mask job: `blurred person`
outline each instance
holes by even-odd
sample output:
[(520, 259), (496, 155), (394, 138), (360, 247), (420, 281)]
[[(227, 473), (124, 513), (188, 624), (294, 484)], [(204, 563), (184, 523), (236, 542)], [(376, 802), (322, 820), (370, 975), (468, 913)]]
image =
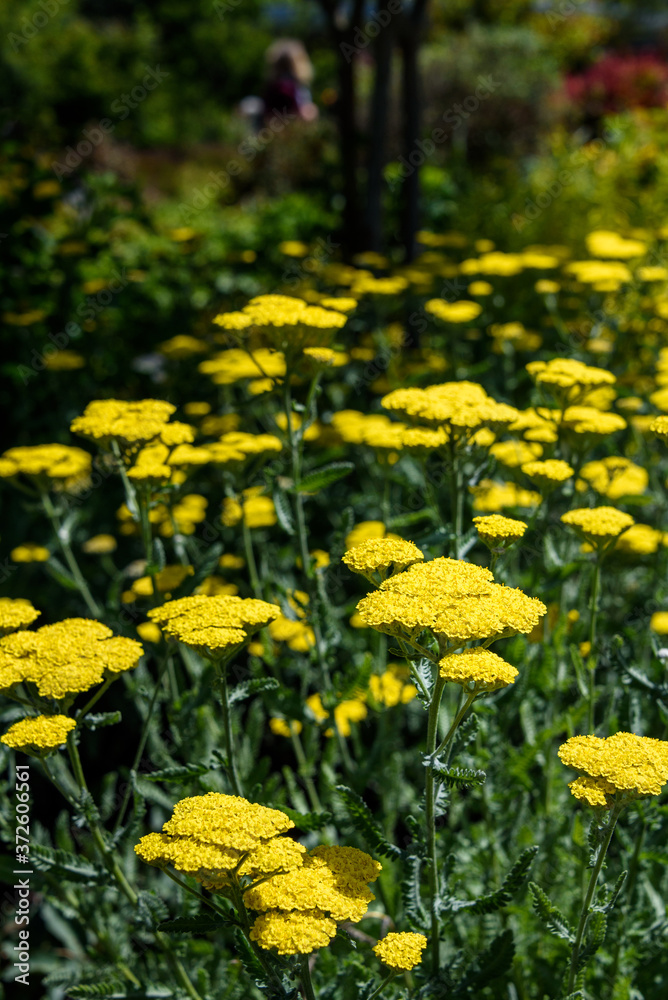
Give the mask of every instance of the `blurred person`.
[(313, 66), (302, 43), (294, 39), (279, 39), (267, 49), (266, 57), (268, 79), (264, 94), (264, 116), (265, 120), (278, 113), (292, 114), (304, 121), (314, 121), (318, 116), (318, 110), (312, 99), (310, 85), (313, 78)]

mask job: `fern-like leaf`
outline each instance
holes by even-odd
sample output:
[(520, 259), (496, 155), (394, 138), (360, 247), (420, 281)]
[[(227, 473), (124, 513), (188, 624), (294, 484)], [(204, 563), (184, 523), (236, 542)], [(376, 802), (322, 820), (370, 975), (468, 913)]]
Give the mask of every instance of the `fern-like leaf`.
[(538, 850), (537, 845), (524, 850), (506, 876), (500, 888), (493, 892), (482, 896), (475, 900), (469, 901), (453, 900), (449, 902), (449, 909), (455, 912), (463, 910), (479, 914), (486, 914), (494, 912), (504, 907), (521, 887), (527, 879), (530, 867)]
[(543, 924), (550, 932), (572, 944), (574, 940), (574, 929), (561, 912), (551, 901), (545, 892), (535, 883), (529, 881), (528, 886), (532, 897), (534, 910), (541, 919)]
[(411, 926), (424, 930), (428, 924), (428, 916), (422, 904), (420, 888), (420, 876), (422, 859), (416, 855), (408, 855), (403, 862), (404, 875), (400, 884), (404, 912)]

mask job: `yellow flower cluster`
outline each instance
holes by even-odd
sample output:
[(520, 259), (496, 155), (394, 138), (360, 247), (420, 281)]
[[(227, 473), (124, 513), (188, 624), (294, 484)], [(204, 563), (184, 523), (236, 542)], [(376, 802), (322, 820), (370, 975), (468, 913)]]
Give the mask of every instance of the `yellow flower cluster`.
[(647, 488), (649, 481), (649, 476), (647, 470), (633, 463), (629, 459), (619, 456), (609, 456), (603, 459), (585, 463), (580, 471), (580, 477), (576, 482), (576, 489), (581, 492), (590, 487), (598, 493), (611, 500), (618, 500), (624, 496), (639, 495), (643, 494)]
[(423, 950), (427, 947), (427, 938), (422, 934), (411, 932), (390, 932), (371, 949), (381, 961), (394, 971), (409, 971), (421, 962)]
[(244, 490), (239, 499), (228, 497), (223, 501), (221, 520), (224, 526), (232, 528), (243, 521), (248, 528), (256, 528), (271, 527), (277, 523), (277, 517), (274, 503), (271, 497), (263, 495), (263, 487), (251, 487)]
[(230, 385), (250, 379), (262, 384), (262, 392), (272, 388), (275, 382), (283, 378), (287, 370), (284, 353), (263, 348), (256, 348), (251, 351), (233, 348), (218, 353), (198, 366), (199, 372), (210, 376), (215, 385)]
[(524, 536), (528, 524), (522, 521), (496, 514), (492, 515), (474, 517), (473, 522), (482, 541), (492, 550), (507, 547)]
[(115, 439), (122, 447), (133, 448), (159, 437), (165, 443), (180, 443), (175, 441), (170, 442), (161, 437), (168, 424), (169, 418), (176, 408), (168, 402), (161, 400), (148, 399), (132, 402), (109, 399), (93, 401), (87, 405), (82, 415), (74, 419), (70, 426), (72, 432), (91, 439), (106, 447)]
[(441, 427), (454, 437), (469, 437), (480, 428), (496, 429), (510, 425), (518, 417), (518, 411), (512, 407), (497, 402), (487, 395), (483, 387), (473, 382), (462, 381), (432, 385), (425, 389), (413, 388), (397, 389), (382, 398), (381, 403), (388, 410), (402, 415), (412, 422), (421, 421), (433, 427)]
[(665, 443), (668, 443), (668, 416), (660, 416), (655, 418), (649, 426), (650, 431), (651, 431)]
[(519, 673), (517, 669), (492, 651), (479, 646), (439, 660), (439, 673), (442, 678), (461, 685), (471, 691), (482, 692), (491, 692), (514, 682)]
[(424, 557), (419, 548), (413, 542), (383, 538), (377, 538), (367, 540), (352, 548), (348, 549), (342, 558), (343, 562), (354, 572), (362, 575), (372, 582), (379, 583), (387, 577), (402, 571), (412, 564), (422, 561)]
[(647, 244), (640, 240), (626, 238), (613, 231), (605, 230), (597, 230), (590, 233), (586, 238), (587, 251), (595, 258), (608, 258), (620, 260), (644, 256), (647, 250)]
[(140, 643), (126, 637), (114, 637), (112, 631), (101, 623), (92, 619), (74, 618), (44, 626), (34, 631), (17, 631), (0, 639), (0, 690), (6, 690), (23, 681), (34, 683), (40, 696), (56, 699), (63, 699), (80, 692), (84, 692), (109, 677), (134, 667), (144, 651)]
[(430, 299), (425, 304), (424, 310), (444, 322), (453, 323), (469, 323), (478, 317), (482, 311), (482, 306), (478, 303), (471, 301), (463, 300), (451, 302), (441, 299)]
[(57, 444), (26, 446), (11, 448), (0, 457), (0, 478), (12, 479), (22, 474), (40, 485), (56, 486), (61, 489), (71, 489), (86, 484), (91, 470), (91, 455), (83, 449)]
[(573, 736), (559, 747), (558, 755), (565, 765), (582, 772), (582, 776), (569, 784), (572, 794), (594, 806), (610, 808), (612, 804), (611, 796), (621, 793), (625, 798), (635, 798), (661, 794), (662, 786), (668, 782), (668, 742), (624, 732), (619, 732), (606, 739), (593, 736)]
[(645, 556), (655, 554), (660, 548), (668, 545), (668, 534), (645, 524), (634, 524), (619, 536), (615, 546), (615, 550), (628, 555), (634, 555)]
[(538, 506), (542, 501), (541, 495), (536, 492), (522, 489), (512, 482), (499, 483), (488, 479), (484, 479), (476, 486), (470, 488), (473, 495), (473, 510), (478, 511), (492, 513), (501, 511), (508, 508), (523, 508), (528, 509)]
[(530, 362), (526, 367), (527, 371), (538, 385), (549, 387), (553, 391), (571, 401), (581, 396), (584, 392), (607, 385), (613, 385), (616, 381), (615, 376), (607, 370), (587, 365), (574, 359), (562, 358), (556, 358), (547, 362), (541, 361)]
[(245, 599), (234, 596), (214, 596), (197, 595), (171, 601), (148, 612), (148, 617), (162, 628), (164, 633), (209, 656), (219, 656), (235, 647), (245, 644), (253, 634), (280, 615), (280, 607), (255, 599)]
[(34, 608), (31, 602), (27, 599), (2, 597), (0, 601), (0, 636), (4, 635), (17, 629), (21, 629), (30, 624), (42, 613)]
[(383, 582), (379, 590), (362, 599), (357, 607), (362, 623), (379, 631), (411, 640), (416, 638), (424, 629), (430, 629), (435, 635), (445, 637), (459, 647), (472, 639), (494, 639), (520, 632), (529, 634), (546, 612), (545, 606), (537, 599), (528, 597), (521, 591), (494, 584), (491, 571), (464, 561), (440, 557), (422, 564), (417, 564)]
[(226, 330), (239, 332), (244, 331), (254, 334), (260, 332), (270, 343), (272, 347), (279, 349), (287, 355), (294, 355), (309, 347), (326, 347), (335, 332), (343, 327), (347, 321), (345, 313), (315, 305), (309, 305), (301, 299), (278, 294), (268, 294), (255, 297), (239, 312), (223, 313), (215, 317), (214, 323)]
[(590, 508), (578, 508), (567, 512), (561, 516), (561, 521), (577, 530), (589, 544), (598, 549), (606, 546), (618, 537), (635, 523), (633, 517), (612, 507), (605, 506)]
[(566, 481), (574, 475), (574, 470), (566, 461), (553, 459), (542, 461), (531, 461), (522, 465), (521, 470), (528, 478), (533, 480), (543, 488), (553, 488), (558, 484)]
[(45, 751), (55, 750), (66, 742), (67, 734), (76, 727), (75, 720), (63, 715), (41, 715), (36, 717), (27, 717), (13, 724), (0, 738), (0, 742), (14, 749), (39, 756), (43, 756)]

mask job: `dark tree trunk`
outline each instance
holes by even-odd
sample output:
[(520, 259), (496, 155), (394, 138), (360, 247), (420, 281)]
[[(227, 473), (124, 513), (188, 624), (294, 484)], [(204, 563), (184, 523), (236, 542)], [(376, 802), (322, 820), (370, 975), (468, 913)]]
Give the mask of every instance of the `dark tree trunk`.
[(352, 44), (352, 30), (338, 33), (337, 47), (338, 51), (338, 74), (339, 86), (338, 109), (339, 145), (343, 187), (342, 191), (345, 201), (342, 216), (342, 239), (346, 256), (362, 248), (362, 228), (360, 224), (360, 199), (358, 185), (358, 133), (356, 119), (356, 97), (354, 59), (347, 60), (341, 49), (341, 44)]
[[(400, 42), (402, 54), (402, 80), (403, 154), (405, 161), (412, 165), (411, 154), (415, 157), (420, 153), (417, 143), (421, 136), (421, 110), (422, 106), (418, 59), (419, 48), (428, 0), (414, 0), (413, 9), (403, 17), (400, 29)], [(416, 234), (419, 223), (419, 164), (403, 180), (402, 188), (401, 231), (406, 260), (410, 261), (414, 258), (416, 250)]]
[(374, 88), (370, 113), (367, 166), (367, 194), (365, 216), (365, 241), (367, 248), (380, 252), (383, 248), (383, 214), (382, 210), (383, 182), (383, 169), (385, 165), (386, 139), (392, 59), (395, 40), (394, 32), (391, 23), (379, 33), (375, 46), (375, 71)]

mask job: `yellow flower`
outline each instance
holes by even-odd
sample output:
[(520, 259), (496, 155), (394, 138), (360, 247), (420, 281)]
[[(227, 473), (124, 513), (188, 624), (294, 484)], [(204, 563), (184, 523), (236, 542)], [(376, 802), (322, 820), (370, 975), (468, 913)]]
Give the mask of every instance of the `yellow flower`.
[(308, 954), (329, 944), (331, 939), (336, 936), (337, 924), (321, 910), (315, 908), (309, 910), (288, 912), (279, 910), (273, 910), (260, 914), (256, 919), (250, 931), (250, 938), (265, 950), (274, 949), (281, 955)]
[(585, 463), (580, 471), (580, 477), (576, 482), (576, 489), (582, 493), (589, 487), (611, 500), (618, 500), (622, 497), (629, 495), (642, 495), (648, 487), (649, 478), (647, 470), (620, 456), (609, 456), (603, 459)]
[(244, 599), (234, 596), (214, 596), (196, 595), (171, 601), (148, 612), (148, 617), (160, 626), (166, 634), (207, 655), (220, 655), (226, 650), (245, 644), (255, 632), (279, 616), (281, 611), (277, 606), (255, 599)]
[(386, 533), (386, 528), (383, 522), (379, 521), (364, 521), (356, 525), (348, 534), (345, 539), (346, 552), (358, 546), (363, 542), (369, 539), (381, 539), (385, 537)]
[(417, 687), (409, 682), (410, 674), (407, 668), (396, 664), (390, 664), (387, 669), (381, 675), (373, 674), (369, 679), (369, 689), (374, 700), (380, 704), (390, 708), (402, 704), (407, 704), (417, 696)]
[(540, 457), (543, 452), (541, 444), (530, 442), (509, 440), (492, 444), (489, 450), (490, 454), (500, 463), (509, 468), (517, 468)]
[(476, 647), (458, 654), (445, 657), (439, 661), (439, 673), (442, 678), (461, 685), (470, 690), (491, 692), (513, 683), (519, 674), (518, 670), (495, 653), (481, 647)]
[(619, 536), (614, 549), (625, 554), (645, 556), (653, 554), (668, 543), (668, 536), (663, 532), (644, 524), (634, 524)]
[(294, 720), (288, 721), (284, 719), (276, 717), (272, 717), (269, 721), (269, 727), (271, 732), (276, 735), (288, 738), (292, 735), (301, 733), (302, 729), (302, 723), (298, 720)]
[(534, 289), (540, 294), (555, 294), (560, 291), (561, 285), (555, 281), (547, 279), (540, 279), (535, 284)]
[(542, 461), (532, 461), (521, 465), (521, 471), (531, 479), (536, 481), (541, 487), (551, 489), (559, 483), (565, 482), (574, 475), (574, 469), (565, 461), (553, 459)]
[(52, 480), (62, 488), (74, 486), (86, 480), (90, 472), (92, 463), (91, 455), (79, 448), (56, 444), (28, 446), (11, 448), (0, 457), (0, 477), (9, 478), (22, 474), (30, 478), (38, 480), (43, 477)]
[(390, 968), (396, 971), (409, 971), (421, 962), (423, 950), (427, 947), (427, 938), (422, 934), (410, 932), (390, 932), (371, 949), (381, 961)]
[(432, 299), (427, 301), (424, 308), (426, 312), (430, 313), (444, 322), (457, 323), (465, 323), (470, 322), (479, 316), (482, 311), (482, 307), (479, 303), (463, 300), (450, 303), (442, 299)]
[(84, 542), (81, 549), (87, 554), (108, 554), (116, 550), (117, 546), (116, 538), (109, 534), (100, 534), (91, 537)]
[(14, 749), (41, 756), (41, 751), (55, 750), (66, 742), (67, 734), (76, 727), (75, 720), (62, 715), (49, 716), (41, 715), (36, 717), (25, 718), (14, 724), (0, 738), (0, 742)]
[(480, 538), (490, 549), (505, 548), (522, 538), (527, 528), (527, 524), (522, 521), (505, 517), (501, 515), (475, 516), (473, 521)]
[(660, 611), (653, 614), (650, 620), (650, 628), (659, 635), (668, 635), (668, 611)]
[(539, 599), (528, 597), (521, 590), (493, 584), (487, 593), (466, 597), (453, 603), (439, 614), (431, 629), (438, 635), (442, 635), (459, 645), (474, 639), (496, 640), (519, 633), (529, 634), (547, 612), (546, 606)]
[(624, 531), (635, 523), (633, 518), (629, 515), (609, 506), (589, 508), (580, 508), (569, 511), (560, 517), (562, 522), (575, 528), (588, 543), (597, 549), (602, 549), (608, 546), (610, 542), (618, 538)]
[(243, 520), (248, 528), (256, 528), (271, 527), (277, 523), (277, 518), (273, 501), (271, 497), (261, 495), (262, 487), (253, 487), (244, 491), (241, 497), (241, 501), (230, 497), (224, 499), (221, 520), (226, 527), (232, 527), (238, 524)]
[(133, 402), (110, 399), (94, 401), (88, 404), (82, 415), (74, 419), (70, 426), (71, 432), (93, 439), (104, 446), (114, 439), (126, 447), (137, 446), (159, 436), (166, 426), (170, 416), (177, 409), (167, 401), (149, 399)]
[(662, 787), (668, 780), (668, 742), (625, 732), (619, 732), (606, 739), (593, 736), (573, 736), (559, 747), (558, 754), (563, 763), (591, 778), (604, 780), (612, 786), (610, 794), (621, 792), (635, 798), (661, 794)]
[[(166, 566), (155, 574), (155, 579), (158, 593), (167, 593), (179, 587), (188, 576), (193, 575), (194, 567), (176, 564)], [(144, 576), (134, 581), (131, 588), (133, 593), (138, 596), (152, 596), (154, 591), (153, 582), (151, 576)]]
[(538, 506), (542, 501), (541, 495), (536, 492), (522, 489), (512, 482), (499, 483), (485, 478), (477, 486), (469, 488), (474, 497), (473, 504), (473, 510), (489, 513), (498, 512), (507, 508), (523, 508), (528, 509)]
[(364, 541), (352, 548), (348, 548), (341, 560), (354, 572), (362, 575), (372, 582), (380, 582), (386, 578), (403, 570), (407, 567), (423, 560), (424, 556), (418, 547), (409, 541), (396, 541), (386, 538), (375, 538)]
[[(341, 736), (347, 737), (351, 735), (352, 730), (351, 726), (351, 722), (359, 722), (366, 718), (368, 713), (366, 705), (362, 699), (357, 698), (343, 700), (334, 709), (334, 718), (335, 728)], [(330, 728), (325, 731), (325, 736), (330, 737), (334, 736), (334, 729)]]
[(41, 614), (28, 599), (19, 598), (0, 597), (0, 636), (17, 629), (21, 629), (30, 624)]
[(146, 622), (138, 625), (136, 630), (141, 639), (147, 642), (159, 643), (162, 637), (162, 634), (158, 626), (151, 622)]

